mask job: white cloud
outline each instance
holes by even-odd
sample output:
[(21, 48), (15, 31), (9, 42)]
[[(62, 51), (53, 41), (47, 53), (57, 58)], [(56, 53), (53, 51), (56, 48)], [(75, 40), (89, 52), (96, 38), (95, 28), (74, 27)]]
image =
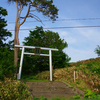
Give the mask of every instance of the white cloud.
[(70, 44), (75, 44), (77, 41), (78, 40), (72, 37), (67, 37), (65, 38), (64, 38), (67, 43)]
[(69, 44), (73, 44), (77, 42), (77, 39), (70, 35), (69, 36), (70, 33), (66, 31), (57, 30), (57, 31), (54, 32), (57, 32), (58, 31), (58, 33), (62, 39), (63, 39)]
[(81, 35), (81, 37), (83, 37), (86, 41), (92, 43), (90, 42), (95, 43), (100, 43), (100, 33), (98, 29), (92, 28), (93, 29), (89, 28), (88, 29), (86, 28), (84, 29), (77, 29), (77, 33)]
[(67, 54), (68, 54), (69, 57), (71, 57), (71, 61), (69, 62), (75, 62), (80, 60), (84, 60), (92, 58), (96, 58), (97, 56), (94, 51), (95, 50), (87, 49), (89, 50), (82, 49), (84, 50), (73, 48), (74, 47), (69, 47), (65, 49), (64, 48), (64, 52)]
[(65, 31), (60, 31), (59, 34), (64, 37), (69, 35), (68, 34), (66, 31)]

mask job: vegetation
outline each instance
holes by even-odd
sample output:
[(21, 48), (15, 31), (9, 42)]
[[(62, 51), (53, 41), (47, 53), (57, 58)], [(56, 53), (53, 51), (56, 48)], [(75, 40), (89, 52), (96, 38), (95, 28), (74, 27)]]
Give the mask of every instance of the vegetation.
[[(84, 91), (87, 91), (85, 90), (89, 89), (98, 93), (100, 92), (100, 72), (99, 74), (100, 67), (100, 63), (98, 61), (99, 57), (97, 60), (97, 63), (96, 61), (94, 62), (82, 64), (70, 67), (69, 67), (58, 69), (53, 70), (53, 80), (56, 81), (64, 81), (70, 84), (74, 87), (76, 87)], [(37, 77), (40, 79), (49, 80), (49, 71), (47, 71), (37, 74)], [(74, 80), (74, 76), (73, 76), (74, 74), (74, 70), (76, 73), (75, 83)]]
[(13, 50), (10, 49), (11, 40), (9, 43), (5, 43), (9, 36), (10, 37), (13, 35), (11, 33), (6, 30), (8, 29), (5, 29), (5, 26), (7, 26), (5, 19), (3, 17), (7, 15), (7, 13), (6, 9), (5, 9), (1, 7), (0, 8), (0, 80), (3, 80), (4, 78), (4, 76), (9, 77), (13, 77), (14, 71), (15, 73), (14, 61), (13, 56), (14, 58), (13, 54)]
[[(54, 4), (53, 6), (53, 0), (8, 0), (9, 3), (14, 2), (16, 3), (16, 7), (17, 11), (16, 14), (17, 14), (16, 18), (15, 27), (15, 34), (14, 41), (14, 45), (19, 45), (19, 38), (18, 40), (19, 30), (20, 26), (25, 22), (27, 18), (33, 18), (42, 23), (41, 19), (32, 12), (38, 11), (36, 12), (41, 12), (43, 15), (48, 17), (52, 20), (54, 20), (52, 21), (56, 20), (57, 17), (58, 19), (58, 11), (57, 6), (56, 8)], [(14, 59), (15, 67), (17, 67), (18, 61), (18, 54), (19, 50), (18, 48), (14, 48)], [(27, 12), (25, 13), (27, 14), (22, 16), (22, 11), (23, 11), (25, 6), (29, 7), (28, 8)]]
[(84, 64), (95, 62), (99, 62), (100, 61), (100, 57), (96, 58), (93, 58), (89, 59), (76, 62), (72, 63), (70, 63), (70, 68), (72, 66), (76, 66), (77, 65), (78, 66)]
[[(28, 45), (42, 47), (52, 48), (56, 48), (59, 50), (57, 51), (52, 51), (52, 61), (53, 69), (58, 68), (62, 68), (66, 66), (71, 58), (66, 54), (63, 51), (63, 49), (67, 47), (68, 46), (67, 42), (64, 42), (64, 39), (61, 39), (58, 33), (54, 32), (47, 30), (49, 31), (43, 31), (43, 27), (36, 27), (36, 30), (32, 31), (31, 30), (29, 36), (24, 39), (25, 41), (22, 43), (25, 45), (30, 46)], [(40, 71), (40, 72), (45, 70), (49, 70), (49, 57), (39, 56), (32, 56), (28, 55), (26, 56), (25, 54), (24, 59), (23, 66), (23, 70), (22, 72), (26, 74), (38, 72)], [(28, 52), (33, 52), (34, 54), (34, 49), (25, 49), (27, 53)], [(49, 52), (50, 51), (41, 50), (41, 53), (44, 54), (48, 54)]]
[(3, 17), (7, 15), (7, 13), (6, 9), (5, 9), (1, 7), (0, 8), (0, 47), (5, 47), (7, 44), (3, 42), (5, 41), (9, 38), (7, 37), (11, 37), (13, 35), (8, 31), (6, 31), (8, 30), (4, 28), (7, 26), (5, 19)]
[(100, 47), (99, 44), (95, 50), (95, 52), (99, 57), (100, 55)]
[(0, 80), (4, 80), (4, 77), (8, 77), (11, 78), (12, 77), (13, 78), (15, 72), (14, 61), (13, 62), (14, 58), (14, 54), (13, 56), (14, 51), (10, 49), (5, 47), (6, 48), (0, 48)]
[[(30, 31), (30, 35), (29, 36), (25, 38), (24, 45), (39, 46), (41, 47), (56, 48), (60, 50), (58, 52), (54, 52), (52, 53), (53, 59), (53, 80), (55, 81), (59, 81), (66, 82), (73, 85), (69, 87), (72, 88), (76, 91), (76, 87), (84, 91), (85, 92), (84, 97), (83, 99), (82, 99), (80, 94), (76, 94), (76, 96), (74, 96), (69, 100), (100, 100), (100, 58), (92, 59), (87, 60), (69, 64), (67, 63), (71, 59), (62, 50), (68, 46), (67, 42), (64, 42), (60, 37), (58, 33), (50, 31), (43, 31), (43, 27), (36, 27), (36, 30), (32, 31)], [(15, 100), (13, 99), (20, 100), (46, 100), (46, 99), (43, 95), (39, 98), (32, 96), (27, 85), (21, 81), (43, 81), (48, 82), (50, 77), (49, 72), (50, 71), (44, 71), (49, 69), (48, 65), (49, 61), (48, 58), (44, 57), (34, 56), (25, 56), (24, 63), (23, 72), (22, 79), (23, 80), (19, 81), (14, 78), (15, 69), (14, 62), (14, 51), (12, 48), (13, 44), (11, 44), (15, 41), (10, 41), (9, 43), (5, 43), (5, 42), (8, 38), (12, 36), (12, 34), (5, 29), (5, 26), (7, 26), (5, 19), (3, 17), (7, 15), (7, 10), (1, 7), (0, 8), (0, 100)], [(31, 0), (7, 0), (9, 1), (13, 1), (18, 3), (18, 5), (22, 4), (22, 6), (26, 6)], [(39, 2), (43, 9), (46, 5), (51, 5), (52, 1), (45, 2), (37, 0), (34, 0), (37, 7)], [(41, 10), (36, 7), (38, 11), (42, 12), (44, 13), (42, 14), (47, 15), (50, 13), (49, 12)], [(58, 9), (54, 8), (56, 9), (54, 16), (49, 16), (51, 19), (55, 19), (57, 14)], [(100, 47), (98, 46), (95, 51), (98, 55), (99, 57), (100, 53)], [(53, 98), (50, 100), (66, 100), (66, 98)], [(34, 50), (30, 50), (26, 49), (27, 52), (34, 52)], [(41, 49), (41, 53), (45, 53), (48, 54), (48, 52), (46, 51), (42, 51)], [(75, 70), (75, 81), (73, 74)], [(54, 7), (56, 6), (51, 6)], [(20, 58), (20, 53), (19, 56)]]
[[(100, 80), (99, 75), (100, 73), (92, 73), (97, 70), (99, 69), (96, 69), (100, 64), (97, 59), (97, 63), (96, 61), (91, 63), (92, 64), (88, 63), (86, 65), (86, 63), (82, 65), (79, 65), (71, 67), (64, 68), (58, 69), (53, 70), (53, 80), (56, 81), (63, 81), (71, 84), (74, 90), (76, 87), (84, 91), (85, 92), (84, 97), (83, 99), (82, 99), (80, 94), (76, 94), (76, 96), (71, 97), (73, 98), (67, 99), (70, 100), (99, 100), (100, 98), (99, 89), (100, 85), (99, 86)], [(27, 100), (32, 100), (32, 98), (35, 100), (45, 100), (47, 99), (43, 96), (42, 96), (39, 98), (33, 96), (33, 97), (31, 95), (26, 86), (25, 87), (24, 83), (20, 83), (20, 85), (15, 85), (16, 82), (20, 82), (18, 81), (9, 79), (5, 79), (6, 82), (3, 81), (1, 85), (0, 83), (0, 87), (3, 87), (1, 88), (0, 89), (3, 89), (3, 91), (1, 92), (3, 96), (8, 96), (10, 95), (11, 91), (8, 91), (10, 90), (6, 88), (10, 86), (10, 88), (12, 91), (14, 90), (14, 88), (18, 90), (17, 88), (22, 87), (23, 87), (24, 84), (24, 88), (23, 92), (24, 91), (23, 93), (21, 89), (21, 92), (20, 90), (16, 93), (26, 94), (23, 97), (17, 95), (19, 94), (16, 94), (16, 99), (17, 97), (18, 96), (20, 98), (23, 98)], [(38, 74), (33, 76), (34, 75), (22, 75), (22, 80), (29, 81), (36, 81), (43, 80), (41, 81), (49, 80), (49, 71), (45, 71), (43, 72)], [(79, 73), (78, 72), (78, 77), (74, 83), (73, 80), (73, 73), (74, 71), (78, 71)], [(53, 98), (50, 100), (67, 100), (66, 98)], [(13, 93), (13, 95), (15, 95), (14, 92), (11, 93)], [(6, 100), (10, 100), (12, 99), (8, 99)], [(26, 90), (28, 92), (25, 92)], [(67, 78), (66, 76), (67, 74)], [(21, 99), (17, 99), (19, 100)], [(13, 90), (12, 89), (13, 87)], [(6, 92), (7, 91), (9, 92)]]
[[(40, 98), (35, 97), (32, 95), (31, 94), (29, 90), (28, 84), (27, 86), (26, 84), (22, 82), (17, 80), (13, 80), (6, 78), (5, 79), (5, 80), (1, 82), (0, 83), (0, 100), (47, 100), (47, 98), (45, 98), (42, 94)], [(48, 100), (100, 100), (100, 95), (97, 94), (97, 93), (90, 90), (87, 90), (84, 95), (84, 98), (82, 99), (79, 94), (75, 94), (77, 95), (70, 98), (71, 99), (61, 98), (53, 98)]]
[(32, 100), (32, 95), (31, 97), (30, 93), (28, 89), (28, 86), (25, 84), (17, 80), (16, 82), (16, 80), (12, 80), (7, 78), (5, 78), (5, 81), (1, 82), (0, 83), (0, 100)]

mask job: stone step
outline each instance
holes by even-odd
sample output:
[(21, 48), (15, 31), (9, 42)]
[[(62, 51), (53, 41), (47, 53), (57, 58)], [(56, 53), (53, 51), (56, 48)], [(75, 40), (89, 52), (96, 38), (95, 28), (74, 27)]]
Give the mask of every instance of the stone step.
[(29, 89), (31, 92), (33, 96), (40, 98), (41, 95), (45, 96), (44, 97), (49, 99), (53, 97), (63, 97), (68, 98), (76, 95), (76, 90), (75, 92), (73, 88), (70, 88), (63, 83), (61, 82), (26, 82), (27, 85), (28, 83)]

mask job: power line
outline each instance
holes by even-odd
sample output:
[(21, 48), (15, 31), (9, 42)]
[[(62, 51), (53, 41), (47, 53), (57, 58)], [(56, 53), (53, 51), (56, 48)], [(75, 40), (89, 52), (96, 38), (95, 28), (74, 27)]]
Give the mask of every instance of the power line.
[[(59, 19), (55, 21), (66, 21), (79, 20), (100, 20), (100, 18), (84, 18), (80, 19)], [(43, 22), (47, 22), (52, 20), (40, 20)], [(30, 22), (40, 22), (38, 21), (26, 21), (27, 23)], [(14, 23), (16, 22), (8, 22), (8, 24)]]
[[(93, 28), (98, 27), (100, 27), (100, 25), (98, 26), (78, 26), (66, 27), (55, 27), (43, 28), (44, 29), (57, 29), (70, 28), (88, 28), (95, 27)], [(34, 30), (36, 28), (32, 28), (28, 29), (20, 29), (20, 31), (27, 30)], [(16, 31), (14, 30), (7, 30), (10, 31)]]

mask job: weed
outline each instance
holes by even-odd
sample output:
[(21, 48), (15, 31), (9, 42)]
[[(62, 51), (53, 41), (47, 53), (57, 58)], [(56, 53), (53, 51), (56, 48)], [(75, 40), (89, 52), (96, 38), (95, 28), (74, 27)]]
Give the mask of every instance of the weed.
[(50, 89), (50, 87), (47, 88)]
[(32, 83), (33, 85), (35, 84), (33, 83)]
[(39, 80), (35, 75), (22, 75), (22, 79), (28, 81), (26, 80), (31, 80), (29, 81), (33, 80), (32, 81), (36, 80), (34, 81)]
[(74, 90), (75, 91), (76, 91), (75, 87)]
[(72, 86), (68, 87), (71, 88), (75, 88)]
[(44, 96), (42, 94), (39, 100), (47, 100), (47, 98), (44, 98)]
[(80, 80), (75, 82), (78, 84), (82, 83), (81, 82)]
[(76, 96), (71, 97), (74, 99), (80, 99), (80, 96), (77, 92)]
[(74, 67), (80, 67), (81, 64), (79, 64)]
[(96, 97), (96, 93), (90, 90), (86, 90), (84, 97), (87, 98), (92, 99)]
[(52, 81), (50, 81), (49, 84), (52, 84)]
[(39, 84), (39, 82), (36, 83)]
[(28, 100), (32, 100), (31, 95), (30, 97), (30, 92), (28, 90), (29, 87), (25, 84), (21, 82), (16, 80), (12, 80), (7, 78), (6, 77), (4, 81), (0, 83), (2, 85), (0, 89), (0, 100), (23, 100), (27, 99)]
[(68, 86), (68, 84), (64, 84), (67, 86)]
[(34, 99), (32, 100), (38, 100), (40, 99), (34, 96), (33, 97)]

